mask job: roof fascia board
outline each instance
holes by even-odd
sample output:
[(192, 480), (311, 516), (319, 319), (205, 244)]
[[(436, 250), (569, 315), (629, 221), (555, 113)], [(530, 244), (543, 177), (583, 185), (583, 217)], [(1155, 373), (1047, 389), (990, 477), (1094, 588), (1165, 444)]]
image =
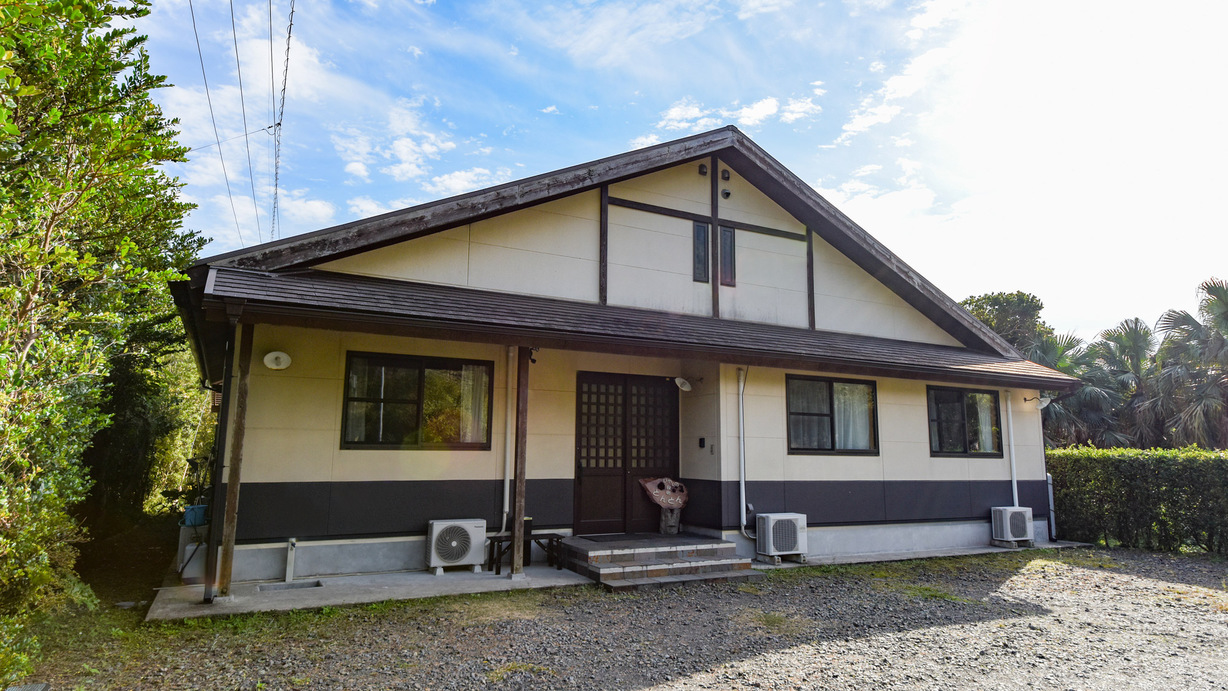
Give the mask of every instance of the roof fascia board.
[[(1079, 385), (1077, 380), (1026, 376), (994, 375), (946, 368), (846, 360), (841, 358), (789, 357), (735, 348), (648, 342), (638, 339), (591, 335), (564, 335), (544, 330), (503, 325), (480, 325), (443, 324), (428, 319), (315, 308), (247, 302), (240, 321), (336, 330), (474, 341), (507, 345), (520, 345), (662, 357), (697, 357), (718, 361), (787, 368), (800, 368), (910, 379), (923, 379), (944, 382), (1001, 386), (1020, 386), (1049, 390), (1069, 390)], [(208, 318), (217, 321), (225, 319), (225, 300), (207, 296), (204, 305)]]
[(489, 188), (245, 249), (201, 259), (198, 264), (275, 271), (292, 270), (362, 252), (556, 199), (593, 188), (703, 158), (730, 147), (741, 134), (732, 126), (613, 156)]

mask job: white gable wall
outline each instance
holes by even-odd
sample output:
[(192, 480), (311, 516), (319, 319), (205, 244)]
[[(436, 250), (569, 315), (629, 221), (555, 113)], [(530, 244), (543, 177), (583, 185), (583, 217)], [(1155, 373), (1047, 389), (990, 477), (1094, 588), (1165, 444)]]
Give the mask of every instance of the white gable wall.
[(352, 274), (462, 286), (490, 290), (596, 302), (598, 298), (599, 246), (599, 194), (595, 191), (578, 194), (548, 203), (349, 257), (321, 264), (314, 268)]
[[(600, 195), (594, 190), (319, 265), (315, 268), (359, 275), (425, 282), (591, 302), (599, 301), (600, 243)], [(712, 283), (693, 281), (693, 221), (612, 205), (609, 211), (607, 304), (706, 316), (712, 313)], [(817, 235), (814, 239), (816, 329), (955, 346), (959, 343)], [(805, 328), (809, 324), (805, 241), (740, 229), (735, 231), (736, 286), (720, 286), (720, 317)], [(609, 196), (709, 216), (712, 177), (727, 169), (723, 165), (701, 177), (697, 163), (689, 163), (610, 185)], [(805, 236), (806, 227), (747, 181), (731, 171), (730, 180), (718, 180), (718, 189), (730, 191), (729, 199), (719, 199), (720, 218)]]

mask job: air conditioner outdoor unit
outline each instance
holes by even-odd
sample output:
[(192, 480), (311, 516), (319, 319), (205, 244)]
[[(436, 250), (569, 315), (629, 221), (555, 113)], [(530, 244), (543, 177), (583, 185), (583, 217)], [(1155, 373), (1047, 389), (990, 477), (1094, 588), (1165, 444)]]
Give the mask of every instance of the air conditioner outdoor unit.
[(992, 529), (992, 541), (997, 542), (1034, 542), (1032, 509), (1028, 507), (991, 507)]
[(807, 549), (807, 515), (795, 513), (766, 513), (756, 515), (757, 524), (756, 552), (778, 562), (781, 556), (794, 555), (801, 561), (806, 561)]
[(486, 534), (486, 524), (484, 519), (430, 520), (427, 538), (428, 567), (434, 569), (435, 575), (442, 575), (444, 567), (466, 565), (471, 565), (474, 573), (479, 573), (482, 567)]

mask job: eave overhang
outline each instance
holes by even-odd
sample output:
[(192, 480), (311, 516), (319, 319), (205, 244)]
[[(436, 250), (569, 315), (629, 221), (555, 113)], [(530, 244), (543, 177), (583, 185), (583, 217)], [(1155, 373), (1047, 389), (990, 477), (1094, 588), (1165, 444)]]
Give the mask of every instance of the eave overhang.
[[(200, 315), (206, 329), (229, 329), (227, 306), (241, 301), (244, 307), (240, 321), (366, 332), (650, 356), (707, 359), (733, 363), (968, 384), (1067, 391), (1077, 387), (1079, 381), (1026, 360), (955, 347), (657, 311), (439, 285), (363, 277), (314, 270), (284, 274), (217, 268), (210, 270), (206, 286), (200, 287)], [(204, 358), (220, 361), (220, 351)]]

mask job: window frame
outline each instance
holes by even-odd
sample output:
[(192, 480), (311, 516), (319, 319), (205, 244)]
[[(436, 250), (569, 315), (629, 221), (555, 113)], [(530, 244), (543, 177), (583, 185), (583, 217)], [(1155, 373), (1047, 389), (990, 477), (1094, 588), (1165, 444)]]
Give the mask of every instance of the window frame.
[[(494, 361), (359, 351), (347, 351), (345, 373), (342, 385), (342, 413), (340, 435), (340, 450), (474, 450), (487, 451), (492, 448), (493, 414)], [(350, 401), (377, 402), (387, 399), (371, 399), (367, 397), (349, 395), (349, 380), (355, 358), (366, 358), (382, 360), (395, 366), (418, 367), (417, 390), (417, 428), (418, 442), (414, 444), (402, 444), (375, 442), (355, 442), (346, 440), (346, 432), (348, 428)], [(485, 440), (480, 442), (421, 443), (425, 399), (425, 373), (427, 369), (453, 369), (465, 366), (484, 366), (487, 370), (487, 395)]]
[(693, 282), (708, 283), (710, 279), (709, 236), (710, 228), (708, 223), (695, 221), (692, 228), (693, 240)]
[(718, 226), (719, 274), (720, 286), (736, 287), (736, 232), (733, 226)]
[[(785, 385), (786, 411), (786, 435), (787, 455), (860, 456), (880, 456), (878, 425), (877, 381), (872, 380), (864, 380), (795, 374), (786, 374)], [(865, 385), (870, 387), (873, 406), (871, 413), (871, 449), (835, 449), (835, 414), (834, 383)], [(833, 449), (817, 449), (799, 448), (794, 446), (791, 432), (790, 419), (794, 415), (800, 415), (829, 418), (830, 436), (833, 445)], [(789, 383), (793, 380), (823, 382), (828, 384), (828, 410), (833, 411), (827, 415), (816, 413), (795, 413), (792, 408), (792, 398)]]
[[(1005, 458), (1002, 428), (1004, 416), (1001, 405), (1001, 399), (998, 391), (990, 389), (977, 389), (947, 386), (927, 385), (926, 390), (927, 418), (927, 433), (931, 457), (944, 458)], [(935, 444), (933, 423), (938, 420), (931, 409), (930, 396), (932, 391), (960, 392), (962, 402), (960, 406), (964, 432), (963, 444), (965, 450), (961, 452), (941, 451), (934, 451)], [(968, 451), (967, 394), (987, 394), (992, 395), (997, 416), (997, 426), (995, 432), (995, 437), (998, 450), (996, 452)]]

